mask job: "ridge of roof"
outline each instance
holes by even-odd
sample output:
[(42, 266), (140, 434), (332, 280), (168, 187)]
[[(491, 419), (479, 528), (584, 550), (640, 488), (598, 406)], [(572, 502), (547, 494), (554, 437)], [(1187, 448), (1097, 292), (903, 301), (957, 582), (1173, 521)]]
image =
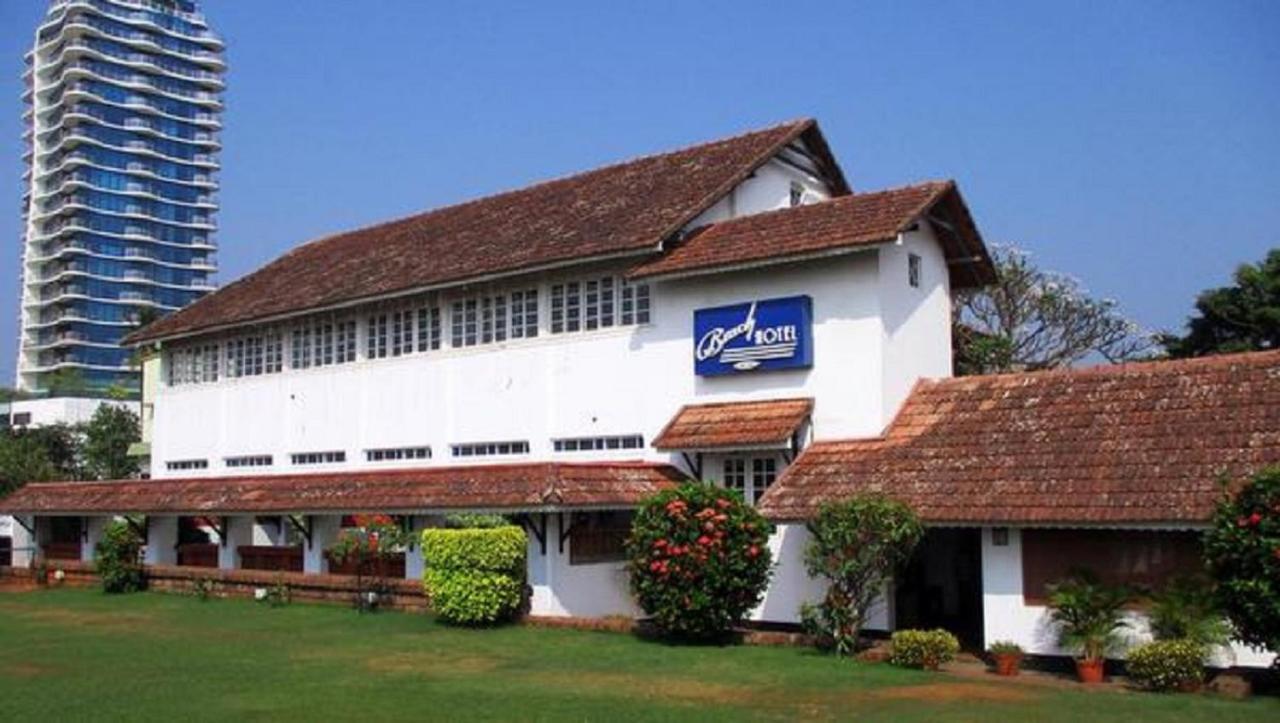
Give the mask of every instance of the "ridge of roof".
[[(645, 155), (543, 181), (353, 229), (332, 233), (303, 243), (180, 310), (126, 336), (124, 344), (136, 344), (280, 318), (386, 296), (467, 283), (477, 279), (526, 273), (545, 265), (644, 252), (635, 240), (646, 237), (657, 253), (661, 243), (693, 219), (790, 143), (807, 135), (821, 146), (821, 153), (829, 155), (815, 120), (802, 118), (730, 136)], [(699, 152), (712, 153), (757, 140), (769, 140), (767, 145), (735, 164), (733, 173), (689, 203), (672, 203), (660, 209), (669, 217), (664, 225), (629, 229), (636, 238), (627, 241), (628, 229), (623, 230), (610, 248), (580, 250), (569, 246), (536, 259), (465, 273), (451, 270), (438, 279), (408, 278), (402, 286), (370, 283), (345, 295), (328, 289), (316, 292), (321, 298), (259, 313), (251, 311), (230, 312), (211, 305), (250, 291), (252, 285), (297, 265), (305, 265), (312, 256), (330, 251), (327, 247), (340, 243), (357, 247), (374, 243), (427, 243), (407, 236), (442, 232), (429, 225), (470, 220), (460, 217), (477, 206), (491, 205), (505, 210), (523, 201), (551, 203), (539, 195), (554, 195), (557, 185), (573, 192), (574, 184), (624, 173), (627, 169)], [(837, 193), (848, 193), (848, 187), (833, 158), (823, 158), (836, 176)], [(200, 314), (213, 315), (213, 320), (201, 322)], [(463, 233), (475, 231), (474, 227), (464, 224)], [(341, 249), (349, 254), (361, 255), (353, 249)]]

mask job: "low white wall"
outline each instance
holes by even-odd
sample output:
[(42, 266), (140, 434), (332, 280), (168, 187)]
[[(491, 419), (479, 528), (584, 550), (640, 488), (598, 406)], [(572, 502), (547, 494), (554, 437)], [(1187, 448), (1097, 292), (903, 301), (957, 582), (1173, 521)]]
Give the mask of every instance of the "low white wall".
[(527, 564), (528, 581), (532, 589), (531, 614), (555, 617), (601, 617), (615, 615), (636, 617), (641, 614), (630, 595), (628, 577), (624, 562), (614, 562), (577, 565), (570, 565), (570, 540), (565, 540), (563, 553), (559, 546), (560, 523), (556, 516), (548, 515), (546, 529), (546, 554), (533, 534), (529, 535)]
[[(1006, 640), (1018, 643), (1029, 653), (1048, 655), (1068, 655), (1057, 643), (1057, 633), (1045, 606), (1028, 604), (1024, 601), (1020, 529), (1009, 529), (1008, 545), (994, 546), (991, 527), (982, 531), (982, 558), (984, 625), (985, 644)], [(1220, 666), (1266, 667), (1275, 659), (1274, 654), (1256, 650), (1237, 644), (1232, 649), (1217, 656), (1213, 664)], [(1151, 640), (1145, 615), (1133, 611), (1127, 616), (1129, 627), (1124, 636), (1129, 646)]]

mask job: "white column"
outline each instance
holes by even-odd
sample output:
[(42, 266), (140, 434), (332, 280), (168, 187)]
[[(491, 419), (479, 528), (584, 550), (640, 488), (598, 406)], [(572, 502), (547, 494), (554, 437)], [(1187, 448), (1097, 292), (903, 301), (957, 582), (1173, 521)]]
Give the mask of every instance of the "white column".
[(422, 580), (425, 566), (421, 546), (421, 532), (426, 526), (426, 521), (423, 517), (411, 516), (409, 520), (409, 544), (405, 553), (405, 579), (414, 580)]
[(241, 566), (237, 549), (240, 546), (254, 545), (254, 518), (250, 516), (234, 516), (225, 518), (225, 540), (219, 540), (219, 569), (237, 569)]
[(91, 562), (94, 557), (96, 544), (101, 540), (105, 527), (115, 518), (108, 516), (99, 516), (97, 517), (85, 517), (82, 521), (84, 533), (82, 537), (81, 550), (81, 560), (85, 562)]
[(179, 519), (175, 516), (152, 516), (147, 518), (147, 541), (144, 556), (144, 562), (148, 565), (177, 565), (176, 547), (178, 540)]
[(311, 542), (304, 545), (304, 572), (308, 574), (324, 574), (328, 572), (328, 564), (323, 552), (332, 546), (339, 533), (341, 521), (341, 515), (317, 515), (310, 517), (311, 531)]
[(259, 523), (256, 517), (249, 518), (252, 522), (252, 542), (244, 543), (259, 546), (284, 546), (284, 519), (280, 517), (265, 517), (266, 523)]
[[(12, 542), (13, 546), (12, 559), (12, 566), (16, 568), (23, 568), (30, 567), (34, 554), (34, 548), (37, 544), (35, 538), (28, 530), (26, 526), (34, 527), (34, 517), (23, 517), (15, 516), (12, 528)], [(20, 524), (19, 519), (27, 525)]]

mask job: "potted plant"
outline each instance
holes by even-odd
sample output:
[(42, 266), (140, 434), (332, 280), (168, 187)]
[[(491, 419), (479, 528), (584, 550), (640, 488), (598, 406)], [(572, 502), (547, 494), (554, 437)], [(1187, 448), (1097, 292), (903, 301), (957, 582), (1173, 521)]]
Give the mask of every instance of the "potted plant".
[(1011, 677), (1018, 675), (1024, 651), (1018, 644), (1011, 641), (997, 641), (987, 649), (994, 662), (996, 673), (1001, 676)]
[(1106, 655), (1119, 644), (1119, 631), (1128, 626), (1123, 617), (1123, 607), (1132, 597), (1126, 589), (1103, 584), (1092, 573), (1078, 572), (1049, 587), (1050, 618), (1058, 625), (1060, 644), (1065, 648), (1080, 652), (1076, 662), (1078, 676), (1083, 683), (1102, 683)]

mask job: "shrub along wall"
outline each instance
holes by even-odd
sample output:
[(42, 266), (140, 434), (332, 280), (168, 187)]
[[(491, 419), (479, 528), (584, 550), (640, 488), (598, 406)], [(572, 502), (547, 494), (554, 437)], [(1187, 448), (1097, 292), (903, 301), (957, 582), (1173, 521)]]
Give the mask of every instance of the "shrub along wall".
[(520, 608), (523, 597), (527, 540), (524, 530), (513, 525), (483, 529), (428, 529), (422, 533), (422, 552), (425, 564), (424, 588), (434, 611), (443, 621), (465, 625), (484, 625), (511, 619)]

